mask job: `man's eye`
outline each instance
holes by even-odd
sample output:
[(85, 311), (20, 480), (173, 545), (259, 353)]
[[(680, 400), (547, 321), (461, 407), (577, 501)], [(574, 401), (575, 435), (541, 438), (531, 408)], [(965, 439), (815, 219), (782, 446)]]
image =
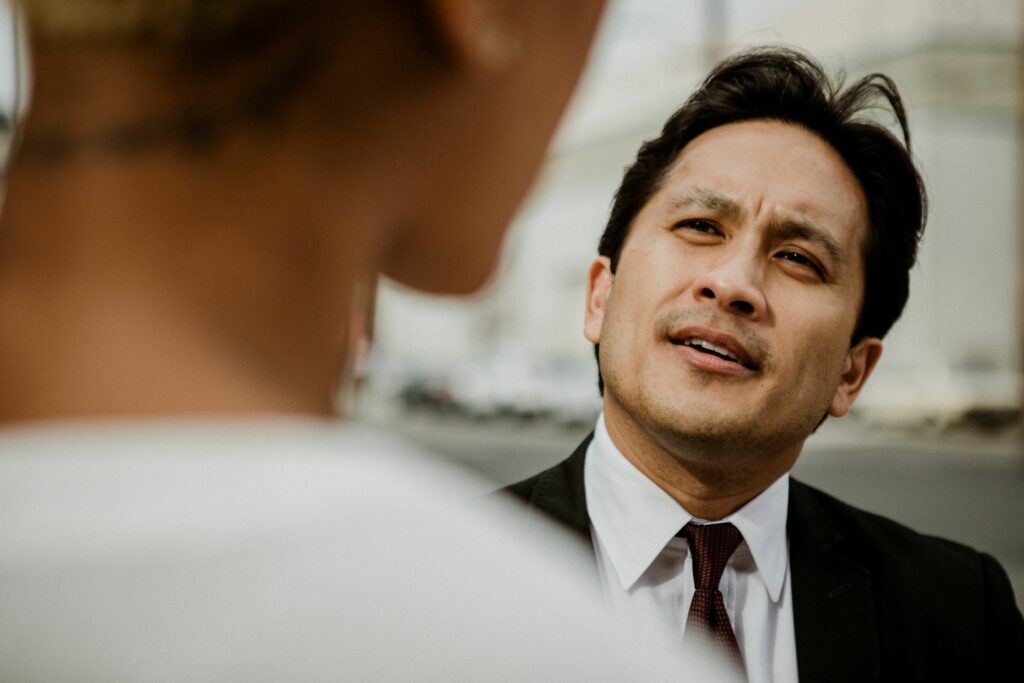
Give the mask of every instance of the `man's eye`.
[(784, 251), (777, 254), (778, 258), (803, 266), (812, 270), (820, 277), (824, 277), (824, 270), (820, 265), (810, 258), (800, 252), (792, 251)]
[(708, 221), (700, 220), (686, 220), (678, 223), (677, 227), (695, 232), (715, 235), (721, 233), (715, 224)]

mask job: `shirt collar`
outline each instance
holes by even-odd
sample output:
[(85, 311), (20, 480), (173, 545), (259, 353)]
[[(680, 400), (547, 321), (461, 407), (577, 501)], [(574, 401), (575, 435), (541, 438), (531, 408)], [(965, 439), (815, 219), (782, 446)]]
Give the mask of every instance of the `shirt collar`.
[[(598, 419), (593, 439), (587, 451), (584, 467), (585, 496), (591, 522), (624, 590), (630, 590), (684, 525), (695, 518), (622, 455), (609, 436), (602, 414)], [(733, 523), (742, 534), (773, 603), (779, 600), (788, 564), (786, 533), (789, 481), (787, 473), (742, 508), (723, 520)]]
[(786, 531), (788, 511), (789, 475), (784, 474), (760, 494), (723, 521), (731, 522), (741, 533), (773, 602), (777, 602), (780, 598), (788, 564), (788, 553)]

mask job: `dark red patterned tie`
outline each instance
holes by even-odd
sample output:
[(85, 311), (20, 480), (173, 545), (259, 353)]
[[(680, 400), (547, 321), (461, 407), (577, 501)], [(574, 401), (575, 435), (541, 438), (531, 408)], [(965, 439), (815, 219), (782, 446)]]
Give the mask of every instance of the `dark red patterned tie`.
[(730, 523), (700, 525), (688, 523), (678, 535), (686, 537), (693, 557), (693, 567), (695, 588), (688, 615), (684, 640), (691, 643), (702, 641), (719, 652), (727, 660), (742, 668), (742, 656), (727, 614), (719, 584), (727, 562), (742, 540), (740, 531)]

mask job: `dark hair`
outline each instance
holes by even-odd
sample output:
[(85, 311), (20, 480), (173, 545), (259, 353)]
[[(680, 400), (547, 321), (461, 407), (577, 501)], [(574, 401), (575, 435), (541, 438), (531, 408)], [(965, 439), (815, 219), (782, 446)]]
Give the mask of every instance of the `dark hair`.
[[(819, 136), (837, 151), (858, 180), (867, 202), (869, 229), (862, 250), (865, 275), (864, 297), (851, 345), (868, 336), (883, 338), (901, 314), (909, 295), (909, 271), (915, 262), (917, 246), (924, 229), (927, 207), (926, 190), (910, 155), (910, 134), (902, 101), (893, 80), (882, 74), (870, 74), (843, 90), (843, 76), (831, 81), (817, 61), (797, 51), (783, 48), (760, 48), (738, 54), (720, 63), (685, 104), (670, 117), (658, 138), (643, 143), (633, 164), (626, 170), (598, 248), (599, 255), (609, 257), (613, 273), (633, 220), (658, 190), (666, 174), (687, 144), (706, 131), (731, 123), (762, 119), (775, 120), (800, 126)], [(864, 116), (867, 111), (887, 106), (895, 116), (903, 135), (902, 143), (882, 125)]]

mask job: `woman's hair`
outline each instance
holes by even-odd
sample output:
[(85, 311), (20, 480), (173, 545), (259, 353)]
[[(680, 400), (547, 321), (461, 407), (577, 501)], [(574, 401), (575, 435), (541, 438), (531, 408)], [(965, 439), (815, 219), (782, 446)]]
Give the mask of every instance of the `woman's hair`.
[(145, 42), (152, 45), (180, 45), (184, 43), (205, 43), (227, 40), (240, 33), (258, 29), (260, 24), (274, 20), (287, 4), (282, 0), (15, 0), (25, 12), (35, 33), (54, 39), (113, 42)]

